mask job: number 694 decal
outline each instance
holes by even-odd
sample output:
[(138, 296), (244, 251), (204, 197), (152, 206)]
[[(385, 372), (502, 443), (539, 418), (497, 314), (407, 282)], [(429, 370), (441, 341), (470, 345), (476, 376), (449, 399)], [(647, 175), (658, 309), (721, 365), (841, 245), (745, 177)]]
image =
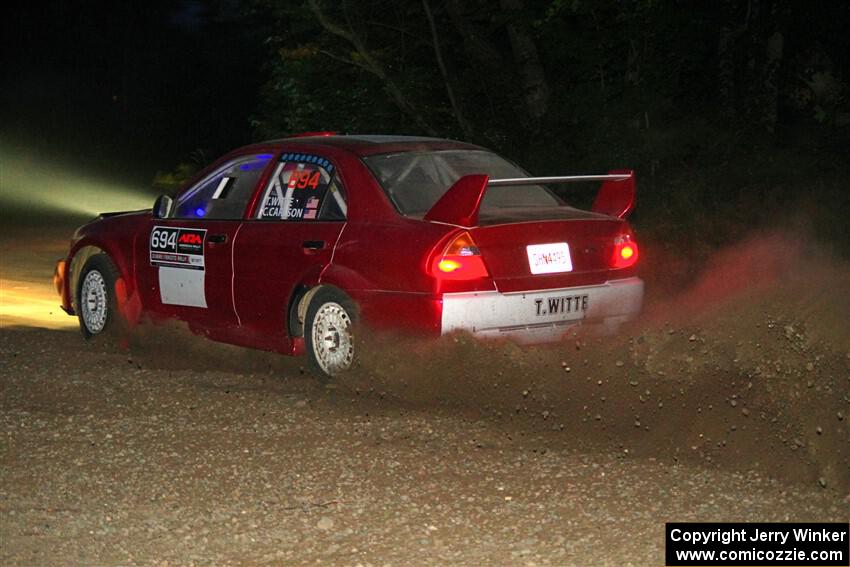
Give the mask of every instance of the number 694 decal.
[(183, 228), (177, 227), (155, 226), (151, 233), (149, 247), (151, 265), (158, 266), (166, 266), (200, 270), (204, 270), (204, 244), (206, 233), (206, 229)]
[(319, 171), (301, 170), (296, 170), (291, 173), (289, 181), (287, 185), (291, 188), (303, 189), (308, 187), (312, 189), (317, 189), (321, 181), (321, 176)]

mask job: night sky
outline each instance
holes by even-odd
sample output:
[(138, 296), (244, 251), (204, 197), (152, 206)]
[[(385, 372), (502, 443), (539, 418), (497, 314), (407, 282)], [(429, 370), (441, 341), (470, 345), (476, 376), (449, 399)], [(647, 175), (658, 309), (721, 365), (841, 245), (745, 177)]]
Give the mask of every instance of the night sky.
[(138, 183), (149, 183), (155, 171), (168, 170), (203, 150), (203, 159), (211, 159), (230, 148), (250, 141), (250, 115), (255, 112), (263, 62), (264, 21), (241, 16), (237, 3), (206, 3), (189, 0), (155, 2), (42, 2), (18, 4), (4, 19), (4, 64), (0, 140), (7, 147), (21, 149), (101, 175), (116, 176)]

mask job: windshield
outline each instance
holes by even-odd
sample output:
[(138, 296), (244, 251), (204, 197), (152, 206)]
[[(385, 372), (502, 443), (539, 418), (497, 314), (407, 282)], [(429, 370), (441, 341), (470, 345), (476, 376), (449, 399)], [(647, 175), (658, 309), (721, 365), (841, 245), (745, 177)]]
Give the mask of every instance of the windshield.
[[(481, 150), (447, 150), (427, 152), (410, 152), (369, 156), (363, 159), (398, 210), (404, 215), (415, 216), (424, 215), (460, 177), (471, 174), (486, 174), (492, 179), (528, 177), (527, 173), (494, 153)], [(557, 207), (563, 203), (545, 187), (539, 185), (489, 187), (482, 202), (481, 210), (523, 207)]]

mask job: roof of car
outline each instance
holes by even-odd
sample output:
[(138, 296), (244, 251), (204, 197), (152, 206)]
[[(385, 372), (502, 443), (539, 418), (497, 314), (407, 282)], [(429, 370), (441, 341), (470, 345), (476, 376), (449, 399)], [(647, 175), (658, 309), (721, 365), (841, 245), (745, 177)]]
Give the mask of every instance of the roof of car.
[(256, 145), (261, 146), (297, 145), (326, 146), (343, 149), (361, 156), (413, 151), (427, 151), (457, 149), (483, 149), (475, 145), (453, 140), (429, 137), (390, 135), (353, 135), (318, 134), (314, 135), (304, 135), (266, 141)]

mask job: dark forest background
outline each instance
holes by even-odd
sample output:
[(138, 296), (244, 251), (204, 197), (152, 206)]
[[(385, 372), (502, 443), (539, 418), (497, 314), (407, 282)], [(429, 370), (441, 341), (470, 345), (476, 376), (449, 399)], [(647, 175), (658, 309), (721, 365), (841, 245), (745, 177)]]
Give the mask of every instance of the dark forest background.
[(537, 174), (596, 172), (627, 166), (638, 171), (640, 201), (635, 220), (640, 227), (661, 238), (711, 248), (768, 223), (811, 223), (819, 233), (835, 239), (846, 231), (850, 129), (850, 33), (850, 3), (762, 0), (675, 1), (671, 0), (500, 0), (435, 0), (335, 2), (309, 0), (300, 6), (268, 2), (277, 24), (267, 43), (273, 52), (253, 126), (262, 137), (320, 129), (434, 134), (470, 140), (503, 152)]
[(850, 2), (789, 0), (306, 0), (198, 1), (40, 3), (16, 8), (4, 23), (4, 42), (3, 137), (60, 151), (65, 158), (140, 176), (162, 188), (172, 185), (216, 156), (242, 143), (307, 131), (419, 134), (458, 138), (493, 148), (536, 174), (596, 173), (623, 167), (638, 170), (639, 203), (633, 221), (646, 238), (708, 250), (770, 225), (794, 226), (847, 250), (850, 204)]

